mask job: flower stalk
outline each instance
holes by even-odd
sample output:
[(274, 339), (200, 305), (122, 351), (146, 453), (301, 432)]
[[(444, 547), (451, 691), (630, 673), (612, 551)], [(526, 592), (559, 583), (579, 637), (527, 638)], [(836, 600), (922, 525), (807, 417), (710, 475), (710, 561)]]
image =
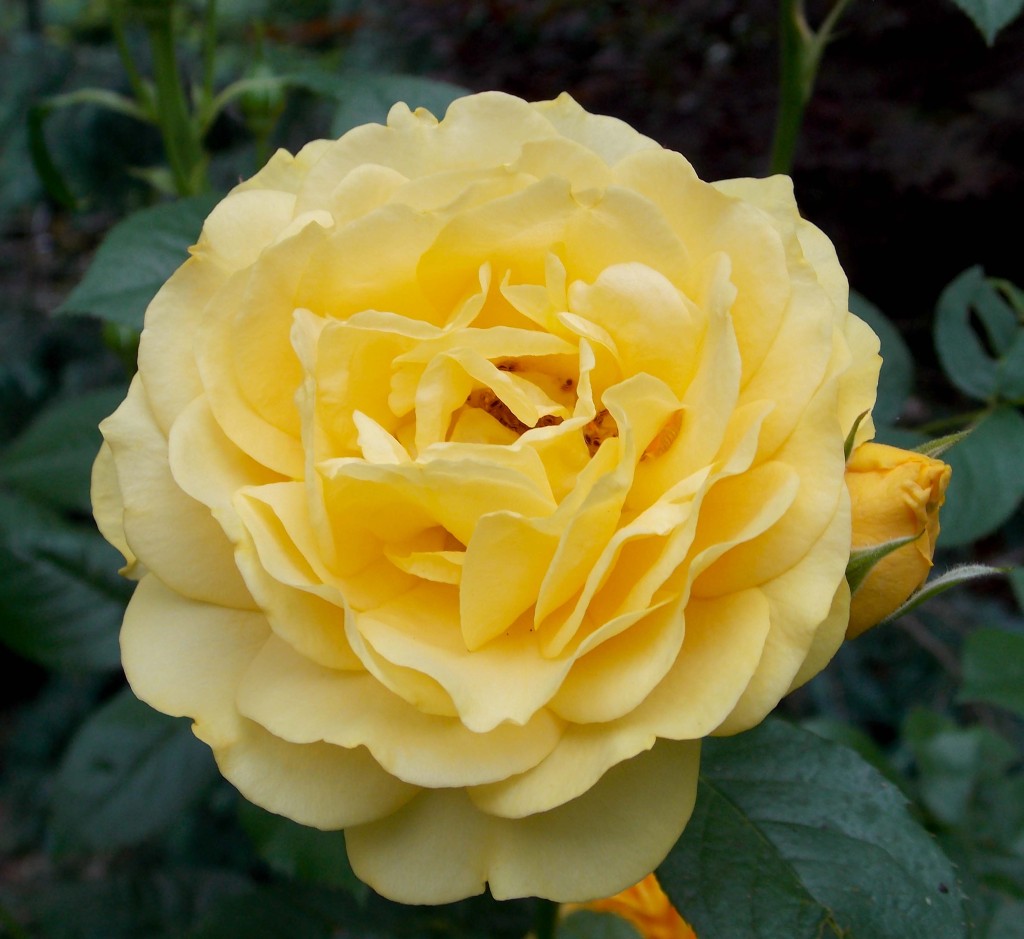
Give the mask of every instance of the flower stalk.
[(806, 18), (803, 0), (780, 0), (780, 70), (779, 103), (772, 149), (771, 173), (790, 174), (807, 104), (811, 96), (824, 50), (838, 21), (852, 0), (836, 0), (825, 19), (817, 30), (812, 30)]
[(159, 4), (149, 8), (143, 21), (149, 38), (153, 57), (157, 119), (175, 186), (180, 195), (193, 195), (205, 189), (205, 155), (195, 124), (191, 117), (177, 62), (172, 16), (174, 6)]

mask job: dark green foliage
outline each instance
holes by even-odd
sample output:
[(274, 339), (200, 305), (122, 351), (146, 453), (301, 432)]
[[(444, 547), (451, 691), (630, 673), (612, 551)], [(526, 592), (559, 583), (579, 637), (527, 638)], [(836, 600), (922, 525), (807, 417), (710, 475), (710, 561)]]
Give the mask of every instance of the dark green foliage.
[(701, 783), (695, 815), (658, 874), (664, 888), (699, 934), (724, 939), (812, 939), (817, 936), (860, 937), (867, 939), (956, 939), (967, 935), (955, 871), (928, 835), (911, 819), (902, 793), (848, 749), (794, 727), (772, 720), (736, 738), (707, 740), (702, 756)]

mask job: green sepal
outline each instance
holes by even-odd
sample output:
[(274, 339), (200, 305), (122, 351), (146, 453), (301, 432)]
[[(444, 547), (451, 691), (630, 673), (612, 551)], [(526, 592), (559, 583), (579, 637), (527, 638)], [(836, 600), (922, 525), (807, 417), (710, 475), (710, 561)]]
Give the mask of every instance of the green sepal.
[(852, 550), (846, 570), (846, 578), (852, 594), (855, 594), (876, 564), (890, 554), (915, 541), (925, 533), (923, 529), (920, 533), (889, 541), (867, 548)]
[(844, 458), (848, 461), (854, 445), (855, 438), (860, 426), (865, 418), (869, 415), (870, 411), (866, 410), (859, 414), (855, 420), (845, 441), (844, 446)]
[(898, 618), (935, 596), (955, 586), (985, 577), (1005, 574), (1013, 568), (1007, 567), (995, 567), (979, 564), (965, 564), (953, 568), (937, 578), (926, 583), (891, 614), (880, 622), (885, 623)]
[(913, 448), (913, 451), (937, 460), (943, 454), (964, 440), (973, 432), (975, 424), (963, 430), (934, 439)]

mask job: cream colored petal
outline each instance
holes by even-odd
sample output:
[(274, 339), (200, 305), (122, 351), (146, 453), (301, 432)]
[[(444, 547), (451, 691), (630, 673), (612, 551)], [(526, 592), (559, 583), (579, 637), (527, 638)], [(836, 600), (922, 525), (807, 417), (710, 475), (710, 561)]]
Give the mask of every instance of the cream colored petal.
[(773, 406), (770, 402), (757, 403), (756, 407), (738, 402), (742, 363), (729, 309), (736, 293), (729, 280), (730, 267), (726, 258), (720, 254), (707, 266), (702, 286), (694, 299), (707, 319), (695, 372), (682, 398), (683, 410), (679, 433), (673, 445), (656, 459), (640, 463), (628, 503), (631, 508), (638, 510), (650, 505), (677, 482), (716, 463), (732, 458), (738, 440), (752, 433), (756, 442), (761, 425)]
[(461, 632), (468, 649), (475, 650), (507, 630), (517, 619), (534, 605), (558, 543), (558, 535), (551, 527), (511, 512), (492, 512), (481, 517), (467, 546), (461, 577), (460, 606)]
[[(440, 330), (433, 325), (393, 314), (370, 311), (356, 314), (346, 321), (325, 320), (308, 311), (296, 312), (292, 341), (307, 373), (307, 380), (310, 384), (313, 427), (306, 428), (307, 451), (314, 450), (317, 460), (330, 456), (356, 455), (358, 451), (358, 433), (353, 416), (356, 411), (364, 413), (389, 432), (396, 430), (397, 418), (412, 409), (413, 386), (407, 406), (401, 400), (401, 372), (396, 373), (393, 364), (396, 358), (417, 344), (436, 335)], [(321, 441), (314, 434), (322, 435), (324, 450), (320, 449)]]
[[(843, 476), (845, 464), (841, 435), (835, 412), (834, 382), (830, 382), (832, 393), (825, 387), (804, 411), (793, 432), (775, 453), (774, 465), (789, 467), (798, 474), (800, 481), (796, 497), (786, 511), (771, 528), (736, 546), (704, 572), (695, 585), (695, 593), (701, 596), (719, 595), (757, 585), (779, 576), (800, 561), (832, 521), (837, 504), (844, 492)], [(745, 476), (723, 484), (724, 491), (745, 489)], [(714, 540), (713, 516), (708, 516), (708, 539)]]
[[(756, 548), (749, 548), (759, 537), (768, 538), (767, 533), (773, 533), (801, 495), (801, 474), (787, 462), (770, 461), (740, 474), (719, 479), (708, 491), (701, 506), (691, 568), (697, 579), (694, 585), (694, 595), (703, 598), (726, 595), (763, 583), (762, 569), (775, 568), (774, 559), (766, 558), (753, 569), (748, 565), (753, 557), (760, 558)], [(735, 557), (741, 547), (743, 556), (740, 560)], [(808, 533), (808, 541), (814, 538), (814, 533)], [(782, 571), (789, 566), (783, 561)]]
[(653, 140), (639, 133), (623, 121), (609, 116), (590, 114), (569, 95), (563, 92), (554, 100), (534, 103), (530, 106), (548, 120), (559, 134), (581, 144), (601, 157), (610, 167), (627, 155), (642, 150), (661, 150), (660, 146)]
[(455, 215), (438, 234), (433, 244), (423, 253), (418, 269), (420, 283), (435, 306), (447, 310), (454, 308), (462, 298), (478, 289), (480, 264), (490, 261), (496, 279), (500, 281), (509, 270), (514, 282), (544, 283), (546, 259), (552, 245), (565, 241), (568, 222), (582, 210), (573, 197), (567, 180), (551, 176), (535, 183), (522, 191)]
[[(879, 338), (867, 324), (851, 313), (845, 318), (843, 330), (851, 355), (851, 365), (839, 378), (839, 420), (845, 436), (859, 416), (874, 406), (882, 360), (879, 354), (880, 344)], [(856, 446), (874, 437), (874, 427), (870, 414), (860, 424), (854, 442)]]
[(316, 551), (306, 511), (303, 486), (291, 482), (239, 492), (233, 507), (241, 526), (236, 555), (238, 567), (276, 635), (313, 660), (331, 668), (361, 671), (361, 663), (351, 649), (347, 638), (344, 599)]
[[(842, 638), (840, 627), (848, 601), (840, 586), (849, 556), (850, 536), (849, 502), (844, 490), (843, 497), (828, 527), (799, 564), (760, 588), (770, 604), (771, 627), (757, 671), (731, 714), (716, 732), (726, 734), (739, 732), (757, 724), (770, 712), (799, 676), (807, 678), (804, 663), (813, 655), (812, 664), (822, 663)], [(819, 630), (826, 634), (818, 641)]]
[(265, 248), (273, 242), (292, 220), (295, 202), (294, 194), (276, 190), (259, 189), (255, 190), (235, 190), (218, 203), (204, 223), (202, 233), (193, 254), (220, 264), (228, 271), (233, 272), (253, 264)]
[[(249, 400), (239, 376), (235, 345), (239, 332), (236, 319), (247, 304), (252, 285), (248, 270), (232, 276), (212, 297), (209, 313), (193, 332), (197, 361), (208, 401), (215, 419), (236, 446), (256, 462), (279, 474), (300, 479), (304, 471), (304, 456), (300, 442), (298, 410), (292, 404), (293, 414), (282, 421), (286, 429), (271, 423), (254, 402)], [(289, 342), (293, 306), (282, 296), (261, 297), (253, 316), (263, 313), (266, 327), (247, 340), (247, 355), (251, 357), (254, 342), (267, 349), (268, 361), (259, 367), (256, 375), (248, 374), (244, 383), (252, 385), (261, 379), (265, 382), (257, 394), (263, 402), (272, 404), (276, 413), (282, 406), (281, 399), (292, 402), (302, 377), (298, 362)], [(308, 228), (298, 238), (315, 238), (314, 228)], [(283, 346), (273, 340), (275, 336), (283, 341)], [(281, 366), (280, 375), (272, 370)]]
[(664, 276), (638, 263), (615, 265), (604, 270), (593, 285), (575, 282), (569, 290), (570, 309), (605, 329), (614, 341), (623, 374), (627, 376), (645, 373), (662, 380), (677, 396), (683, 396), (700, 359), (698, 354), (704, 330), (704, 323), (679, 292)]
[(373, 164), (366, 164), (355, 168), (342, 179), (331, 193), (327, 204), (337, 226), (345, 225), (371, 212), (392, 199), (409, 181), (407, 177), (391, 168)]
[(579, 280), (594, 282), (606, 268), (619, 264), (639, 262), (656, 271), (678, 286), (684, 281), (690, 266), (690, 260), (686, 247), (666, 221), (656, 200), (649, 200), (637, 192), (626, 188), (611, 187), (591, 206), (573, 216), (566, 233), (566, 245), (563, 257), (570, 281)]
[(138, 363), (156, 421), (162, 431), (167, 434), (179, 413), (201, 393), (203, 388), (193, 348), (196, 334), (205, 317), (207, 302), (222, 288), (230, 273), (216, 263), (195, 256), (186, 261), (162, 286), (147, 308), (144, 328), (140, 339)]
[(136, 376), (125, 400), (114, 413), (101, 424), (101, 430), (112, 452), (124, 506), (123, 521), (126, 541), (139, 561), (173, 589), (191, 598), (238, 608), (252, 608), (253, 602), (234, 563), (232, 545), (208, 508), (185, 494), (172, 477), (168, 461), (168, 443), (155, 421), (141, 381)]
[(125, 559), (125, 565), (120, 571), (125, 576), (132, 576), (137, 560), (125, 538), (123, 522), (124, 505), (117, 478), (116, 468), (112, 451), (109, 445), (104, 440), (93, 464), (91, 479), (91, 502), (96, 523), (103, 537), (121, 553)]
[[(549, 705), (552, 711), (572, 723), (585, 724), (615, 722), (634, 711), (668, 673), (680, 652), (685, 628), (682, 597), (674, 596), (653, 606), (650, 610), (625, 614), (604, 624), (579, 650), (579, 656)], [(627, 720), (628, 725), (646, 734), (648, 728)]]
[(673, 231), (686, 247), (692, 263), (680, 285), (690, 296), (696, 297), (707, 261), (720, 253), (730, 258), (731, 280), (737, 290), (731, 313), (742, 357), (744, 376), (752, 374), (759, 368), (778, 331), (789, 296), (789, 276), (784, 242), (771, 216), (753, 204), (719, 191), (716, 185), (700, 181), (687, 161), (678, 154), (662, 150), (631, 155), (615, 168), (616, 178), (658, 204)]
[(681, 652), (664, 679), (646, 700), (625, 718), (626, 722), (670, 739), (699, 739), (714, 730), (732, 713), (758, 671), (772, 627), (770, 606), (761, 590), (750, 590), (727, 597), (703, 602), (691, 598), (686, 607), (686, 632)]
[[(790, 276), (791, 300), (775, 340), (757, 371), (751, 375), (745, 375), (740, 401), (771, 400), (776, 404), (762, 426), (759, 450), (760, 459), (770, 458), (804, 418), (804, 412), (812, 398), (818, 395), (827, 379), (835, 350), (832, 308), (823, 290), (813, 279), (809, 268), (801, 268)], [(799, 367), (795, 367), (794, 350), (799, 350)], [(834, 398), (830, 408), (835, 419)]]
[(820, 282), (827, 292), (832, 303), (841, 319), (849, 307), (849, 282), (840, 264), (835, 248), (830, 240), (821, 230), (811, 223), (799, 217), (799, 213), (794, 199), (791, 209), (791, 217), (797, 217), (796, 235), (803, 252), (804, 258), (812, 265)]
[(554, 751), (536, 767), (526, 773), (497, 782), (468, 789), (468, 794), (474, 805), (486, 814), (509, 819), (519, 819), (548, 811), (583, 795), (595, 785), (610, 768), (651, 749), (656, 743), (656, 734), (633, 726), (614, 722), (609, 724), (569, 725)]
[(845, 577), (840, 583), (833, 600), (828, 616), (816, 629), (812, 643), (802, 664), (786, 693), (787, 694), (800, 687), (824, 669), (838, 650), (845, 638), (850, 618), (850, 589)]
[(260, 190), (279, 190), (292, 194), (297, 193), (310, 169), (321, 157), (330, 146), (333, 141), (323, 140), (315, 140), (305, 144), (295, 156), (283, 149), (278, 149), (264, 167), (253, 176), (239, 184), (233, 191)]
[(443, 219), (397, 204), (388, 204), (327, 234), (322, 243), (301, 256), (294, 271), (299, 276), (292, 306), (308, 309), (319, 315), (342, 320), (362, 311), (386, 311), (437, 325), (444, 323), (451, 310), (432, 306), (421, 287), (418, 269), (422, 259), (438, 235)]
[(410, 455), (397, 439), (370, 417), (358, 411), (354, 411), (352, 417), (358, 433), (357, 441), (364, 459), (369, 462), (396, 465), (410, 461)]
[(208, 507), (234, 543), (240, 538), (239, 522), (233, 504), (235, 493), (246, 486), (263, 485), (282, 480), (280, 476), (253, 460), (231, 441), (214, 418), (205, 396), (200, 396), (183, 410), (172, 426), (168, 444), (168, 461), (175, 480), (189, 496)]
[(364, 745), (389, 773), (410, 783), (433, 788), (472, 785), (501, 779), (535, 766), (554, 748), (561, 734), (562, 722), (541, 710), (523, 727), (508, 723), (484, 733), (471, 732), (456, 718), (426, 714), (387, 690), (372, 675), (335, 671), (317, 666), (277, 639), (271, 639), (253, 662), (239, 686), (237, 701), (240, 711), (276, 736), (295, 743), (326, 742), (349, 749)]
[[(527, 447), (515, 450), (470, 444), (446, 444), (419, 462), (394, 465), (372, 464), (350, 460), (327, 461), (321, 467), (325, 477), (329, 510), (338, 523), (339, 551), (349, 526), (373, 530), (382, 541), (402, 540), (401, 528), (389, 537), (388, 522), (360, 510), (359, 505), (363, 498), (393, 504), (395, 511), (407, 511), (416, 519), (403, 528), (412, 533), (419, 528), (440, 525), (463, 544), (469, 544), (479, 517), (491, 512), (510, 511), (529, 516), (545, 516), (554, 511), (555, 505), (541, 473), (543, 469), (535, 453)], [(430, 520), (425, 525), (419, 520), (424, 517)]]
[(308, 174), (299, 197), (298, 211), (321, 205), (324, 193), (331, 193), (345, 176), (363, 164), (376, 164), (393, 169), (411, 179), (446, 170), (484, 166), (499, 166), (514, 161), (524, 141), (555, 137), (550, 124), (534, 112), (530, 105), (515, 97), (497, 92), (489, 92), (457, 99), (451, 106), (441, 122), (423, 108), (411, 112), (405, 104), (394, 105), (388, 116), (387, 126), (365, 125), (351, 131), (325, 149), (320, 159)]
[(458, 596), (448, 585), (425, 582), (374, 610), (360, 613), (352, 624), (376, 653), (391, 663), (422, 672), (438, 682), (450, 696), (463, 723), (474, 732), (487, 733), (505, 722), (524, 725), (549, 702), (571, 666), (571, 660), (547, 658), (540, 653), (536, 636), (521, 619), (507, 635), (501, 635), (470, 653), (460, 631)]
[(487, 885), (495, 899), (538, 896), (561, 902), (583, 901), (613, 894), (641, 879), (661, 862), (681, 832), (693, 809), (698, 771), (699, 743), (659, 741), (654, 748), (612, 768), (594, 787), (580, 797), (553, 810), (520, 819), (503, 819), (483, 814), (461, 790), (426, 791), (393, 816), (345, 832), (349, 856), (356, 874), (383, 895), (404, 903), (444, 903), (482, 892)]
[(151, 573), (141, 580), (128, 606), (120, 635), (123, 668), (134, 693), (141, 699), (167, 715), (192, 717), (196, 735), (214, 748), (228, 746), (239, 737), (241, 720), (235, 703), (235, 690), (244, 672), (271, 635), (265, 619), (259, 612), (237, 610), (187, 599), (169, 588)]
[[(559, 506), (557, 515), (562, 527), (559, 544), (542, 585), (535, 612), (535, 618), (546, 654), (558, 655), (571, 640), (579, 624), (579, 615), (560, 618), (552, 614), (583, 591), (580, 603), (585, 603), (597, 588), (612, 560), (609, 543), (620, 524), (622, 510), (639, 456), (669, 416), (677, 411), (679, 402), (663, 382), (646, 374), (637, 374), (605, 392), (604, 403), (618, 426), (619, 436), (615, 441), (605, 441), (598, 454), (579, 476), (576, 491)], [(601, 451), (607, 451), (607, 467), (602, 466)]]
[(540, 141), (529, 141), (524, 144), (519, 158), (510, 168), (538, 179), (554, 175), (570, 180), (574, 191), (579, 192), (594, 188), (604, 188), (612, 181), (606, 160), (591, 148), (564, 137)]
[(250, 801), (274, 813), (284, 815), (304, 825), (327, 830), (337, 830), (387, 817), (415, 796), (417, 789), (388, 774), (373, 759), (365, 748), (345, 749), (324, 743), (296, 744), (275, 737), (257, 724), (245, 720), (239, 738), (230, 745), (214, 750), (221, 773)]

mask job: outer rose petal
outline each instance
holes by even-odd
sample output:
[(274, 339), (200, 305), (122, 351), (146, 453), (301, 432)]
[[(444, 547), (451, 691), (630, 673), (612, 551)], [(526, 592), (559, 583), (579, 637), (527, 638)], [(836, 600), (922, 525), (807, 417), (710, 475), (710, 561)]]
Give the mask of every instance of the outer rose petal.
[(173, 479), (168, 462), (168, 442), (155, 422), (142, 381), (136, 376), (126, 398), (117, 411), (102, 423), (101, 429), (113, 454), (123, 505), (123, 526), (127, 544), (144, 566), (185, 596), (239, 608), (252, 607), (252, 601), (234, 563), (231, 545), (208, 509), (185, 494)]
[(373, 824), (348, 829), (345, 836), (355, 873), (381, 893), (405, 903), (441, 903), (482, 892), (486, 884), (496, 899), (537, 896), (558, 901), (592, 899), (609, 894), (623, 879), (635, 881), (658, 864), (681, 833), (695, 802), (699, 755), (699, 743), (660, 741), (653, 749), (613, 768), (583, 796), (558, 808), (521, 819), (494, 818), (477, 810), (464, 792), (449, 790), (425, 791), (395, 815)]
[(122, 656), (129, 683), (140, 698), (165, 713), (194, 718), (193, 732), (212, 747), (223, 773), (253, 801), (273, 811), (295, 811), (296, 798), (301, 806), (299, 822), (325, 828), (340, 828), (386, 815), (412, 797), (416, 790), (387, 774), (362, 748), (349, 750), (324, 744), (297, 745), (278, 739), (240, 715), (233, 690), (271, 636), (264, 618), (256, 612), (234, 610), (185, 599), (149, 575), (142, 580), (128, 608), (121, 636)]

